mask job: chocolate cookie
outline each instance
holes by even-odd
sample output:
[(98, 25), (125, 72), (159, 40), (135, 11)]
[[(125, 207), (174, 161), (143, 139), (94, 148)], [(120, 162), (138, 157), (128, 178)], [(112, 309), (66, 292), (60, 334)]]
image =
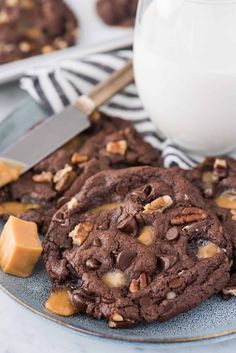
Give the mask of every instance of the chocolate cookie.
[(78, 312), (83, 312), (98, 319), (107, 318), (111, 328), (122, 328), (129, 327), (141, 322), (165, 321), (194, 307), (221, 290), (229, 280), (231, 253), (231, 245), (216, 216), (205, 207), (205, 203), (198, 190), (183, 176), (184, 172), (178, 169), (164, 169), (148, 167), (139, 167), (113, 171), (103, 171), (90, 178), (79, 193), (54, 215), (44, 243), (44, 262), (54, 290), (66, 287), (70, 292), (70, 297)]
[(29, 172), (22, 176), (19, 180), (0, 190), (0, 214), (7, 216), (10, 214), (14, 214), (24, 219), (36, 222), (42, 231), (46, 232), (52, 216), (58, 207), (60, 207), (74, 195), (79, 192), (86, 180), (91, 176), (102, 170), (109, 169), (118, 169), (126, 167), (144, 165), (159, 166), (160, 162), (159, 153), (152, 146), (145, 142), (141, 136), (137, 133), (130, 123), (121, 119), (113, 119), (100, 114), (96, 112), (96, 119), (100, 118), (90, 129), (72, 142), (68, 144), (37, 165)]
[(116, 25), (127, 27), (134, 26), (136, 13), (137, 10), (138, 0), (98, 0), (97, 5), (97, 9), (98, 13), (106, 24), (111, 25), (113, 25), (118, 26)]
[(200, 189), (208, 204), (214, 211), (217, 215), (225, 230), (230, 235), (233, 245), (233, 261), (231, 271), (231, 279), (227, 286), (227, 289), (224, 290), (224, 294), (232, 294), (236, 295), (236, 162), (234, 159), (227, 157), (221, 157), (217, 158), (207, 158), (203, 163), (193, 170), (188, 172), (187, 173), (188, 178)]
[(73, 13), (62, 0), (0, 0), (0, 64), (9, 62), (32, 56), (51, 52), (55, 50), (62, 49), (74, 45), (76, 40), (78, 23)]

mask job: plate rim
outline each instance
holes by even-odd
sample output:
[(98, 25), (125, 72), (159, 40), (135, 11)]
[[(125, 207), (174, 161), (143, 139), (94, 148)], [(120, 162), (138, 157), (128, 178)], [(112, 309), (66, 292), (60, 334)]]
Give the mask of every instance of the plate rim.
[(73, 330), (82, 334), (96, 338), (108, 339), (114, 341), (120, 341), (120, 342), (133, 344), (136, 343), (151, 344), (164, 343), (168, 344), (180, 343), (203, 342), (209, 340), (213, 341), (218, 338), (223, 338), (229, 336), (236, 335), (236, 329), (227, 330), (214, 334), (192, 337), (186, 337), (169, 339), (151, 338), (143, 339), (145, 338), (130, 338), (122, 336), (117, 336), (115, 337), (109, 334), (105, 333), (99, 333), (92, 330), (86, 329), (80, 326), (75, 326), (60, 320), (60, 318), (53, 317), (37, 309), (23, 300), (19, 298), (15, 295), (8, 289), (4, 285), (0, 283), (0, 289), (12, 299), (27, 309), (41, 317), (50, 321), (58, 324), (62, 326)]

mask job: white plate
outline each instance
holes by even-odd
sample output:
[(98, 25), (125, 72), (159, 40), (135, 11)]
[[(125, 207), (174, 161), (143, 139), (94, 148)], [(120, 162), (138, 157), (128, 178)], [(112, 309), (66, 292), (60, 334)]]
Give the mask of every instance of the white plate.
[(117, 27), (106, 26), (96, 13), (95, 0), (65, 0), (72, 9), (79, 20), (80, 24), (80, 34), (79, 43), (73, 47), (48, 54), (44, 55), (40, 55), (7, 64), (0, 65), (0, 84), (18, 79), (21, 76), (28, 71), (36, 67), (52, 65), (53, 67), (57, 66), (59, 62), (65, 59), (69, 59), (78, 58), (90, 54), (98, 52), (103, 52), (113, 50), (131, 45), (133, 40), (133, 29), (125, 29)]

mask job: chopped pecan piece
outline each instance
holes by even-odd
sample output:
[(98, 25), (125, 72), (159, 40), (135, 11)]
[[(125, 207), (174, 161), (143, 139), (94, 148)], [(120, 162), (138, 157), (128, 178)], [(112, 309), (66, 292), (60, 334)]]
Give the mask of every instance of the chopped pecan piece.
[(32, 180), (37, 183), (51, 183), (53, 178), (53, 176), (52, 172), (43, 172), (40, 174), (34, 175), (32, 176)]
[(74, 172), (72, 167), (68, 165), (65, 166), (65, 167), (57, 172), (53, 179), (54, 184), (55, 182), (55, 187), (56, 191), (61, 192), (62, 192), (68, 189), (76, 178), (76, 173)]
[(69, 238), (70, 236), (73, 240), (73, 244), (80, 246), (85, 242), (89, 235), (92, 231), (94, 227), (91, 223), (87, 222), (85, 222), (77, 225), (71, 233), (70, 231)]
[(190, 207), (192, 208), (186, 208), (180, 213), (171, 220), (171, 224), (176, 226), (181, 225), (183, 225), (188, 223), (197, 222), (206, 219), (208, 216), (207, 212), (202, 209), (194, 207)]
[(121, 141), (113, 142), (109, 142), (106, 147), (106, 151), (109, 153), (113, 154), (117, 154), (123, 156), (125, 155), (128, 147), (127, 141), (125, 140), (119, 140)]
[(83, 155), (76, 152), (72, 155), (71, 159), (71, 163), (74, 164), (80, 164), (88, 161), (89, 159), (90, 158), (86, 155)]

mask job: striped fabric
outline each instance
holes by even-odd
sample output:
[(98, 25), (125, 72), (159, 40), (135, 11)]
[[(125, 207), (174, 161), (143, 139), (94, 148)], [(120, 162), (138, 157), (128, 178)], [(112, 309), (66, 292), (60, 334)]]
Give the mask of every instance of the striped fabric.
[[(74, 103), (78, 96), (91, 90), (93, 86), (106, 79), (113, 71), (121, 68), (132, 56), (132, 51), (127, 50), (113, 52), (93, 55), (78, 61), (66, 61), (61, 64), (60, 67), (54, 70), (46, 68), (39, 69), (24, 76), (21, 80), (21, 87), (27, 91), (36, 101), (49, 109), (50, 113), (56, 113), (61, 111), (66, 105)], [(201, 161), (201, 157), (191, 156), (182, 151), (173, 144), (170, 140), (166, 139), (151, 121), (143, 107), (137, 92), (136, 86), (132, 84), (115, 96), (105, 105), (100, 110), (110, 116), (117, 117), (121, 117), (133, 123), (135, 127), (143, 136), (147, 141), (162, 152), (165, 167), (169, 167), (177, 165), (184, 169), (191, 168)]]

